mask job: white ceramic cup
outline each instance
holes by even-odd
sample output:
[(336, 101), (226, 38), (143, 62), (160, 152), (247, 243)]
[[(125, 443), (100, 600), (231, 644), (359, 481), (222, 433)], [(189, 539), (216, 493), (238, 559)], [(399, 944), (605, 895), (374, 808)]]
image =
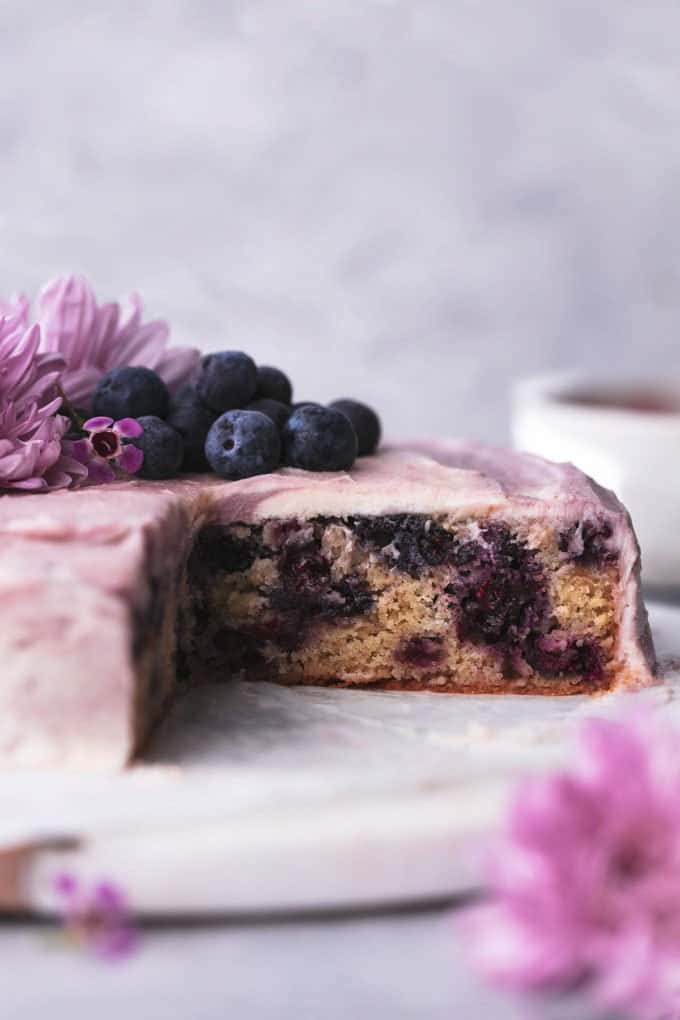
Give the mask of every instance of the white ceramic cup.
[(606, 487), (614, 490), (631, 514), (642, 549), (643, 579), (646, 584), (661, 588), (680, 588), (680, 380), (649, 380), (633, 382), (600, 381), (573, 375), (531, 378), (516, 386), (513, 397), (512, 430), (514, 446), (554, 461), (570, 461)]

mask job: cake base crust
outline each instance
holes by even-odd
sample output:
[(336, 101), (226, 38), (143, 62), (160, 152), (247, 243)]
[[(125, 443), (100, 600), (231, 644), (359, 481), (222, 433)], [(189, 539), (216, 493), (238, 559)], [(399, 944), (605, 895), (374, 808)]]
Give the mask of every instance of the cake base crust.
[[(576, 678), (554, 679), (533, 678), (521, 681), (508, 681), (501, 685), (486, 683), (482, 680), (467, 682), (454, 680), (449, 677), (434, 677), (424, 678), (412, 677), (405, 683), (392, 678), (374, 679), (348, 678), (323, 681), (323, 686), (351, 689), (376, 690), (402, 692), (406, 691), (442, 694), (479, 695), (556, 696), (561, 697), (578, 694), (604, 693), (611, 686), (603, 681), (594, 682)], [(319, 681), (281, 675), (276, 676), (276, 682), (288, 686), (319, 686)]]

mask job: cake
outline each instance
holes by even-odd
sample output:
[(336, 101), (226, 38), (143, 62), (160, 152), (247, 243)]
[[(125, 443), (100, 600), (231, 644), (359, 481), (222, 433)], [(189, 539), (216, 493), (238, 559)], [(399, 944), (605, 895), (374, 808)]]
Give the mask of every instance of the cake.
[(640, 589), (639, 551), (628, 514), (615, 497), (573, 467), (468, 442), (407, 443), (380, 450), (381, 422), (373, 408), (355, 399), (294, 403), (292, 382), (280, 368), (258, 364), (246, 351), (168, 348), (169, 328), (162, 320), (144, 321), (141, 301), (133, 295), (127, 318), (120, 303), (100, 303), (86, 279), (70, 276), (47, 283), (34, 307), (21, 295), (0, 303), (0, 765), (120, 767), (132, 760), (171, 699), (196, 683), (234, 679), (445, 693), (566, 695), (651, 683), (655, 661)]
[(120, 768), (139, 750), (170, 699), (194, 683), (240, 677), (286, 683), (438, 692), (561, 695), (652, 683), (655, 658), (640, 590), (639, 551), (627, 512), (614, 495), (574, 468), (472, 442), (406, 443), (357, 460), (349, 471), (317, 472), (286, 468), (230, 482), (210, 474), (184, 475), (167, 481), (119, 480), (111, 484), (37, 494), (0, 496), (0, 764)]

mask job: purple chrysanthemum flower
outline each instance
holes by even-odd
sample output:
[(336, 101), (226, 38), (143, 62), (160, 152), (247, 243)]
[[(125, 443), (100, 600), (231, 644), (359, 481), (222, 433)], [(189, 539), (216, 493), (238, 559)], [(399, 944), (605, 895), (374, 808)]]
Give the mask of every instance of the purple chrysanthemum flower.
[(39, 353), (41, 336), (39, 326), (26, 327), (27, 307), (25, 299), (18, 299), (0, 304), (0, 489), (41, 490), (64, 488), (85, 477), (87, 471), (70, 454), (61, 442), (70, 425), (66, 418), (57, 414), (62, 401), (54, 389), (64, 365), (63, 357), (57, 353)]
[(91, 887), (84, 887), (71, 873), (57, 876), (54, 884), (66, 934), (74, 943), (100, 957), (112, 960), (124, 957), (135, 951), (137, 936), (123, 892), (111, 882), (99, 882)]
[(478, 966), (489, 978), (523, 991), (562, 991), (577, 987), (589, 993), (598, 1006), (653, 1020), (680, 1016), (680, 759), (677, 732), (646, 721), (632, 723), (600, 720), (586, 724), (572, 769), (550, 776), (530, 780), (521, 786), (509, 816), (507, 831), (493, 851), (489, 877), (490, 897), (463, 922)]
[(142, 303), (137, 295), (130, 296), (131, 314), (123, 320), (119, 303), (98, 304), (93, 289), (83, 277), (72, 276), (55, 279), (45, 286), (38, 300), (38, 318), (42, 331), (41, 351), (61, 354), (65, 360), (65, 368), (61, 377), (61, 384), (72, 405), (89, 409), (94, 391), (100, 378), (111, 369), (130, 365), (146, 367), (158, 372), (173, 393), (188, 379), (198, 363), (199, 352), (191, 348), (168, 348), (169, 327), (166, 322), (159, 320), (143, 323), (142, 318)]
[(144, 452), (136, 446), (123, 443), (125, 439), (138, 438), (143, 432), (143, 428), (136, 419), (127, 418), (114, 422), (112, 418), (100, 416), (87, 420), (82, 428), (89, 433), (88, 437), (71, 443), (71, 454), (87, 468), (88, 480), (94, 484), (112, 482), (116, 476), (113, 465), (128, 474), (133, 474), (140, 469), (144, 460)]

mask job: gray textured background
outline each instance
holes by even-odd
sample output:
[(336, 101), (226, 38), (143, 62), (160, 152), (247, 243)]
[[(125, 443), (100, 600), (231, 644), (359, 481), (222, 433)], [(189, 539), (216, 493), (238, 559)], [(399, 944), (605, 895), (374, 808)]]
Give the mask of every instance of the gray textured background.
[(680, 8), (674, 0), (515, 0), (178, 0), (86, 2), (82, 0), (0, 1), (0, 287), (33, 289), (49, 274), (74, 268), (91, 274), (103, 298), (138, 289), (153, 313), (169, 317), (177, 338), (208, 346), (244, 346), (291, 369), (300, 398), (361, 394), (381, 406), (391, 433), (456, 432), (498, 437), (505, 429), (507, 383), (532, 370), (573, 365), (666, 371), (680, 362), (677, 337), (680, 314), (680, 55)]

